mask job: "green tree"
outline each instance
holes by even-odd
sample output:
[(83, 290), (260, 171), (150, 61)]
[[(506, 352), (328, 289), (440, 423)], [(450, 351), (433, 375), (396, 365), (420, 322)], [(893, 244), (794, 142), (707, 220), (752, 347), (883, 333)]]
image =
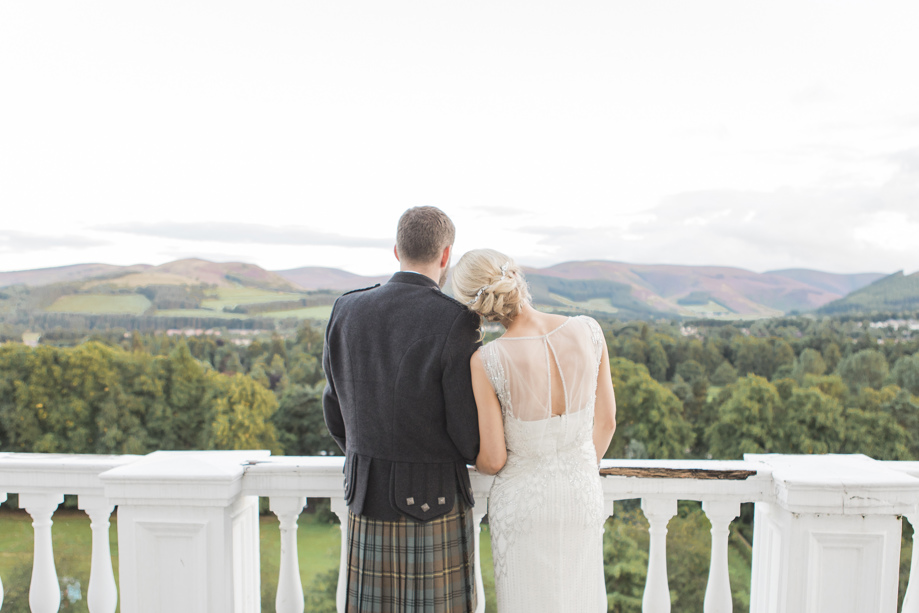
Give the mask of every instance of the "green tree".
[[(266, 449), (280, 453), (276, 430), (271, 420), (278, 407), (277, 399), (272, 393), (248, 377), (238, 374), (230, 378), (226, 390), (217, 397), (209, 430), (208, 449)], [(225, 377), (212, 371), (209, 376), (213, 379)]]
[(841, 361), (842, 357), (841, 351), (838, 344), (835, 342), (828, 342), (823, 349), (822, 353), (828, 372), (833, 372)]
[(279, 434), (279, 441), (286, 455), (338, 455), (342, 452), (329, 434), (324, 421), (322, 406), (322, 395), (325, 383), (321, 382), (313, 386), (305, 385), (291, 385), (281, 396), (278, 410), (273, 419), (276, 429)]
[(838, 375), (826, 375), (822, 376), (810, 375), (804, 375), (802, 383), (802, 387), (813, 387), (819, 389), (822, 393), (835, 399), (844, 405), (846, 403), (850, 395), (848, 387)]
[(763, 377), (752, 375), (748, 375), (722, 390), (715, 401), (716, 409), (716, 421), (706, 431), (709, 452), (714, 458), (729, 459), (739, 459), (746, 453), (761, 453), (774, 452), (780, 448), (781, 438), (776, 417), (781, 410), (781, 399), (774, 385)]
[(155, 362), (155, 376), (163, 381), (162, 396), (155, 399), (147, 420), (148, 433), (159, 449), (195, 449), (206, 448), (203, 438), (215, 397), (219, 393), (214, 384), (215, 379), (208, 376), (207, 368), (192, 356), (186, 342), (180, 341), (165, 359)]
[(882, 404), (881, 410), (893, 418), (904, 430), (907, 434), (907, 444), (911, 460), (919, 460), (919, 397), (913, 396), (907, 389), (900, 389), (895, 396)]
[(848, 408), (845, 413), (846, 424), (845, 442), (841, 453), (861, 453), (878, 460), (913, 460), (909, 452), (910, 438), (905, 429), (889, 414), (882, 412), (873, 412), (855, 408)]
[(695, 360), (691, 359), (687, 359), (676, 366), (675, 373), (681, 377), (682, 379), (691, 384), (697, 381), (705, 378), (705, 371), (703, 366)]
[(805, 348), (795, 361), (793, 372), (794, 379), (801, 381), (805, 375), (812, 375), (819, 376), (824, 375), (827, 370), (826, 363), (821, 355), (817, 350), (810, 348)]
[(647, 357), (647, 365), (650, 375), (657, 381), (663, 382), (667, 380), (667, 372), (669, 368), (669, 363), (666, 352), (660, 342), (655, 339), (649, 345)]
[(909, 391), (911, 394), (919, 396), (919, 352), (910, 356), (904, 356), (899, 358), (896, 362), (890, 374), (892, 382), (898, 386)]
[(693, 441), (692, 428), (684, 417), (682, 404), (673, 393), (651, 377), (646, 367), (622, 358), (612, 358), (611, 369), (617, 404), (617, 431), (606, 457), (622, 457), (630, 441), (638, 441), (643, 445), (649, 458), (683, 458)]
[(854, 392), (864, 387), (879, 389), (888, 375), (889, 369), (887, 361), (883, 354), (875, 349), (864, 349), (843, 359), (838, 365), (836, 372), (850, 388)]
[(844, 440), (845, 424), (843, 406), (834, 398), (824, 394), (817, 388), (794, 388), (784, 404), (784, 421), (778, 426), (783, 436), (781, 447), (782, 453), (815, 454), (837, 453), (841, 450)]
[(724, 361), (716, 368), (712, 375), (710, 380), (713, 386), (725, 386), (735, 382), (738, 376), (736, 370), (728, 361)]
[(640, 613), (644, 588), (647, 576), (648, 552), (647, 521), (636, 511), (629, 511), (622, 513), (617, 511), (615, 518), (607, 522), (604, 538), (604, 566), (609, 610), (614, 613)]

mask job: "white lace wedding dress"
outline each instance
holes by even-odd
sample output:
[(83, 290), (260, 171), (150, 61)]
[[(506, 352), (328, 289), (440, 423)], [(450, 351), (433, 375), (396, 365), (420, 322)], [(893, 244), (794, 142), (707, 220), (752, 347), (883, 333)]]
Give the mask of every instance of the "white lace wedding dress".
[[(594, 613), (607, 610), (602, 554), (603, 498), (592, 435), (598, 371), (604, 339), (597, 321), (584, 316), (571, 318), (546, 335), (497, 339), (482, 348), (484, 365), (502, 408), (508, 456), (506, 466), (496, 475), (488, 503), (498, 613)], [(564, 413), (555, 417), (552, 412), (553, 378), (564, 392)]]

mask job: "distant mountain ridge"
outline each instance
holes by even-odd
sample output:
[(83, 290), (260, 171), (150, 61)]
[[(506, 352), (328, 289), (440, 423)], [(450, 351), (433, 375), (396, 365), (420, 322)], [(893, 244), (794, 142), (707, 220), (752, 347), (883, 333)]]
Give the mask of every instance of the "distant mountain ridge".
[(792, 311), (809, 311), (845, 296), (845, 287), (861, 287), (885, 276), (880, 273), (837, 274), (806, 270), (780, 271), (757, 273), (739, 268), (710, 266), (650, 265), (603, 261), (565, 262), (543, 269), (528, 269), (527, 275), (532, 285), (544, 278), (575, 279), (612, 282), (631, 288), (626, 297), (619, 290), (618, 297), (628, 298), (628, 304), (616, 304), (616, 298), (611, 298), (612, 306), (630, 311), (635, 309), (636, 302), (658, 312), (694, 316), (739, 315), (757, 317), (769, 317)]
[(310, 290), (335, 290), (346, 291), (370, 286), (387, 281), (391, 275), (371, 276), (364, 276), (333, 268), (323, 267), (303, 267), (294, 269), (275, 271), (281, 277), (303, 289)]
[(123, 274), (127, 272), (142, 271), (154, 266), (142, 264), (129, 266), (123, 266), (95, 263), (90, 263), (48, 268), (7, 272), (0, 272), (0, 287), (21, 284), (34, 287), (69, 281), (81, 281), (97, 277), (113, 274)]
[[(835, 302), (889, 276), (881, 273), (836, 274), (804, 269), (779, 270), (761, 273), (731, 267), (633, 264), (607, 261), (574, 261), (543, 268), (526, 268), (526, 273), (536, 303), (560, 311), (599, 312), (625, 317), (645, 317), (659, 315), (677, 315), (687, 317), (747, 318), (771, 317), (792, 311), (811, 311)], [(364, 276), (329, 267), (305, 267), (273, 271), (243, 262), (219, 263), (193, 258), (180, 260), (157, 266), (146, 265), (122, 266), (87, 264), (27, 271), (0, 272), (0, 287), (19, 284), (35, 287), (65, 282), (81, 282), (83, 293), (96, 291), (96, 287), (135, 289), (154, 286), (182, 285), (193, 286), (205, 284), (217, 287), (247, 287), (279, 292), (322, 290), (340, 292), (385, 282), (390, 275)]]
[(21, 284), (33, 287), (38, 287), (64, 282), (89, 282), (93, 285), (111, 285), (117, 287), (133, 288), (154, 285), (194, 285), (205, 284), (225, 287), (237, 284), (265, 289), (286, 290), (299, 289), (296, 285), (277, 274), (266, 270), (256, 265), (240, 262), (218, 263), (196, 258), (187, 258), (156, 266), (144, 264), (121, 266), (102, 264), (82, 264), (53, 268), (8, 272), (0, 272), (0, 287)]

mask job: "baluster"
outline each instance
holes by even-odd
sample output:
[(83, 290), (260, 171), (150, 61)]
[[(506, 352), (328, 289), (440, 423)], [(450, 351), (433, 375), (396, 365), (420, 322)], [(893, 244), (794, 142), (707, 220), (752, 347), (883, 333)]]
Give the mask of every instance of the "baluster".
[[(608, 596), (606, 591), (605, 578), (605, 562), (601, 553), (601, 557), (600, 561), (601, 567), (601, 575), (603, 578), (600, 588), (601, 593), (599, 613), (607, 613), (608, 609)], [(614, 515), (615, 500), (604, 498), (604, 515), (607, 519)], [(605, 533), (605, 524), (604, 522), (603, 532)]]
[(333, 497), (330, 499), (331, 509), (340, 520), (341, 540), (339, 577), (336, 592), (336, 609), (338, 613), (345, 613), (345, 608), (348, 569), (347, 567), (348, 553), (348, 539), (347, 535), (348, 525), (348, 509), (342, 497)]
[(29, 597), (31, 613), (56, 613), (60, 608), (61, 594), (55, 567), (51, 534), (52, 516), (57, 507), (63, 500), (63, 494), (19, 494), (19, 508), (25, 508), (33, 520), (34, 544), (34, 555)]
[(297, 520), (306, 502), (305, 497), (295, 497), (273, 496), (269, 498), (269, 509), (279, 518), (280, 540), (280, 563), (276, 601), (276, 613), (304, 613), (304, 600), (303, 589), (299, 569), (297, 538)]
[(677, 501), (673, 499), (643, 498), (641, 504), (642, 510), (650, 524), (649, 532), (650, 536), (648, 573), (642, 604), (642, 613), (670, 613), (671, 607), (666, 558), (666, 546), (667, 524), (677, 511)]
[(902, 608), (902, 613), (919, 613), (919, 578), (919, 541), (917, 538), (917, 532), (919, 532), (919, 514), (909, 514), (905, 516), (914, 529), (910, 573), (907, 589), (904, 598)]
[[(4, 595), (2, 580), (0, 580), (0, 610), (2, 610), (3, 601)], [(7, 494), (0, 491), (0, 503), (5, 502), (7, 498)]]
[(475, 588), (477, 596), (477, 605), (474, 613), (484, 613), (486, 608), (484, 593), (484, 584), (482, 575), (480, 538), (481, 534), (481, 523), (487, 511), (487, 498), (481, 495), (472, 510), (472, 514), (474, 523), (474, 552), (475, 574)]
[(99, 496), (87, 496), (79, 495), (78, 500), (78, 508), (85, 511), (91, 520), (92, 543), (91, 570), (87, 595), (87, 603), (90, 613), (114, 613), (118, 599), (112, 564), (109, 535), (109, 520), (114, 507), (106, 498)]
[(702, 506), (711, 523), (711, 557), (709, 577), (705, 595), (703, 613), (732, 613), (733, 607), (728, 566), (728, 548), (729, 526), (732, 520), (740, 514), (740, 503), (735, 501), (703, 501)]

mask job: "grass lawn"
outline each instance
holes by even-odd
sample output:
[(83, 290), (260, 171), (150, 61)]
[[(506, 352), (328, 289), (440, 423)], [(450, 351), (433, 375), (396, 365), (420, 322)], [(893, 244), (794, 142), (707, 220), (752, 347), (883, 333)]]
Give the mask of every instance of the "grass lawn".
[(141, 315), (151, 306), (151, 302), (144, 296), (139, 294), (121, 295), (107, 295), (73, 294), (58, 298), (46, 311), (51, 312), (98, 314), (122, 314)]

